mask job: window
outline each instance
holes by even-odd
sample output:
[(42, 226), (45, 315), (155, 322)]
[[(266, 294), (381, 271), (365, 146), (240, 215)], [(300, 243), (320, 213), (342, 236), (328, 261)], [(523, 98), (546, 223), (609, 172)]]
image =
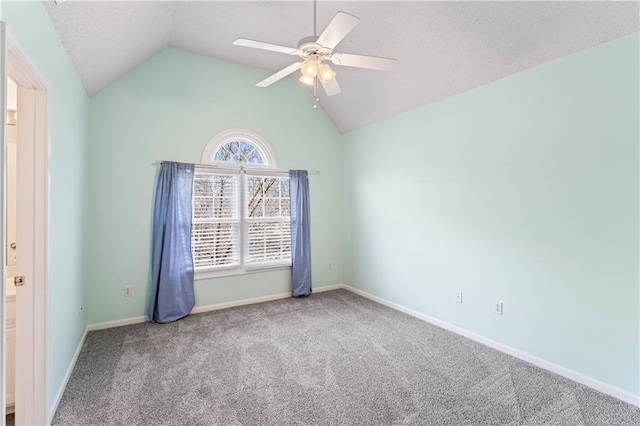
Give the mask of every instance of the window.
[(192, 237), (192, 252), (194, 263), (196, 269), (204, 269), (226, 267), (237, 267), (240, 263), (239, 243), (240, 219), (238, 212), (238, 176), (208, 173), (207, 171), (196, 171), (194, 177), (193, 200)]
[(246, 175), (246, 206), (247, 252), (246, 265), (258, 265), (265, 262), (280, 262), (285, 261), (290, 265), (291, 252), (289, 178), (275, 178)]
[(265, 161), (262, 155), (256, 146), (245, 140), (239, 139), (233, 139), (220, 146), (215, 152), (213, 160), (215, 161), (243, 163), (261, 164), (265, 164)]
[(246, 131), (232, 131), (222, 133), (210, 141), (203, 155), (203, 163), (209, 163), (213, 167), (197, 167), (194, 175), (193, 192), (192, 250), (196, 275), (200, 278), (241, 273), (252, 270), (291, 265), (290, 205), (288, 173), (275, 169), (275, 157), (267, 144), (258, 136)]

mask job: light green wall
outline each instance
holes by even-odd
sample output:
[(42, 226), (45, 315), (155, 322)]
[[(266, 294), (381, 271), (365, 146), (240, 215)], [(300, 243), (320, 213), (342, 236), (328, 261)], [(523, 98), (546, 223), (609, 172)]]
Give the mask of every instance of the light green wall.
[[(313, 109), (313, 97), (293, 79), (286, 79), (266, 89), (255, 88), (254, 84), (267, 76), (268, 72), (169, 48), (158, 54), (91, 98), (90, 103), (91, 145), (89, 159), (90, 180), (89, 241), (87, 255), (86, 298), (88, 321), (93, 323), (145, 315), (149, 287), (152, 199), (156, 166), (152, 165), (157, 159), (199, 163), (205, 145), (217, 133), (230, 128), (244, 128), (255, 132), (265, 138), (274, 150), (280, 168), (318, 170), (322, 174), (310, 177), (311, 202), (313, 287), (339, 283), (342, 279), (342, 183), (340, 135), (321, 109)], [(282, 270), (234, 277), (195, 281), (197, 306), (206, 305), (290, 291), (290, 271)], [(123, 285), (132, 285), (133, 297), (123, 298)], [(331, 261), (333, 269), (327, 270)]]
[[(636, 394), (639, 386), (639, 205), (639, 35), (634, 34), (544, 65), (345, 135), (344, 159), (345, 205), (349, 231), (345, 239), (346, 283)], [(492, 302), (504, 301), (504, 317), (492, 314)], [(453, 303), (455, 290), (464, 291), (464, 304)]]
[(50, 238), (49, 347), (50, 403), (58, 391), (84, 330), (84, 319), (81, 311), (83, 295), (83, 225), (86, 195), (85, 151), (88, 117), (88, 98), (41, 2), (6, 2), (2, 2), (2, 18), (50, 86)]

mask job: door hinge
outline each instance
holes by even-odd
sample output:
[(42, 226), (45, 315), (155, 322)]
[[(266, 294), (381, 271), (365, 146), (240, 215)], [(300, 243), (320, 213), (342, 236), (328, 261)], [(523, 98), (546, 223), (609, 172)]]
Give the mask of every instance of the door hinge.
[(25, 277), (23, 276), (15, 276), (14, 279), (14, 286), (18, 287), (24, 285)]

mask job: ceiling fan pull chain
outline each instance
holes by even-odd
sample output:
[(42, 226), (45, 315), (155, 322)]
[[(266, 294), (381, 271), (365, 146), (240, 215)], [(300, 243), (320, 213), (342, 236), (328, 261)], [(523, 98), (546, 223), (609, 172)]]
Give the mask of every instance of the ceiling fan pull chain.
[(317, 77), (315, 78), (314, 79), (314, 84), (313, 88), (314, 102), (313, 108), (316, 109), (319, 101), (319, 99), (317, 96), (317, 91), (318, 81)]

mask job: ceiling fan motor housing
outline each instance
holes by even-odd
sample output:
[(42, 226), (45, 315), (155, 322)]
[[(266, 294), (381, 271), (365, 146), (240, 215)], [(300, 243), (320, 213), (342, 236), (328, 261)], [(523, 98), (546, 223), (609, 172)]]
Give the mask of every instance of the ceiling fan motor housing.
[(331, 55), (331, 49), (324, 47), (317, 43), (318, 36), (310, 36), (301, 39), (298, 43), (299, 56), (304, 59), (308, 58), (313, 57), (320, 61), (326, 58)]

